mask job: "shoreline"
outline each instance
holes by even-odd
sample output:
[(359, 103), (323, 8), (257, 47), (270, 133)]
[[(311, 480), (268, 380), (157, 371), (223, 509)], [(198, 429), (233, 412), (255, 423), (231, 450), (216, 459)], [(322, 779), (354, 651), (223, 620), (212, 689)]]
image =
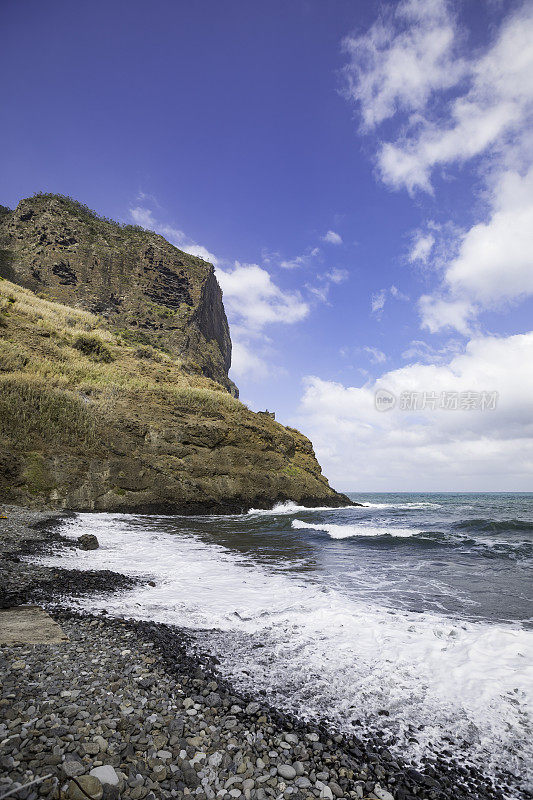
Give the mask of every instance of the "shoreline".
[(342, 493), (336, 491), (334, 495), (301, 497), (297, 500), (284, 494), (268, 497), (240, 498), (222, 501), (189, 501), (185, 503), (142, 503), (135, 505), (130, 505), (122, 500), (114, 506), (112, 504), (97, 508), (95, 503), (86, 505), (78, 504), (70, 506), (44, 505), (40, 502), (34, 507), (24, 507), (3, 503), (9, 508), (17, 508), (31, 514), (55, 515), (62, 517), (79, 513), (113, 513), (147, 515), (182, 516), (243, 515), (253, 509), (268, 510), (279, 504), (292, 503), (309, 509), (325, 507), (329, 508), (364, 507), (364, 503), (355, 502)]
[[(122, 591), (138, 581), (112, 572), (66, 570), (29, 564), (22, 558), (54, 548), (76, 546), (57, 531), (67, 514), (60, 512), (42, 512), (6, 507), (1, 545), (0, 606), (37, 602), (43, 605), (70, 637), (69, 644), (0, 646), (2, 661), (2, 707), (7, 727), (0, 736), (8, 750), (1, 765), (11, 781), (26, 782), (49, 772), (66, 784), (69, 774), (83, 775), (98, 766), (112, 766), (118, 777), (119, 787), (104, 785), (104, 798), (125, 797), (140, 800), (193, 794), (201, 800), (267, 800), (271, 797), (299, 800), (345, 798), (379, 800), (473, 800), (503, 800), (510, 792), (498, 789), (473, 766), (456, 764), (446, 753), (428, 755), (424, 769), (395, 759), (378, 735), (363, 740), (327, 729), (326, 724), (305, 722), (269, 707), (261, 697), (247, 697), (233, 690), (230, 681), (217, 674), (215, 658), (195, 652), (189, 632), (166, 625), (74, 612), (62, 606), (62, 597), (105, 591)], [(57, 797), (53, 783), (21, 791), (16, 797)], [(0, 783), (0, 795), (12, 785)], [(42, 731), (47, 728), (47, 740), (42, 743)]]

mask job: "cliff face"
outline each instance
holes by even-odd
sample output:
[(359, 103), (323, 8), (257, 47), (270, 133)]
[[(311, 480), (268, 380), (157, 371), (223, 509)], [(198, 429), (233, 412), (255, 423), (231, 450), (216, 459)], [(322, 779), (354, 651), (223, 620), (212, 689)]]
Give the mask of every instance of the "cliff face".
[(231, 345), (219, 288), (210, 265), (178, 251), (155, 234), (122, 228), (101, 220), (63, 198), (38, 198), (22, 202), (15, 212), (0, 212), (2, 244), (0, 290), (0, 501), (77, 510), (136, 511), (169, 513), (234, 512), (287, 500), (309, 505), (343, 505), (351, 502), (328, 487), (308, 438), (263, 414), (254, 414), (233, 395), (227, 374)]
[(86, 309), (103, 317), (111, 328), (138, 343), (151, 344), (181, 358), (191, 368), (217, 381), (236, 395), (236, 389), (227, 374), (231, 363), (231, 341), (221, 293), (211, 264), (177, 249), (160, 236), (135, 226), (122, 226), (99, 217), (81, 204), (57, 195), (41, 195), (21, 201), (15, 211), (4, 210), (0, 217), (0, 276), (19, 283), (46, 298)]

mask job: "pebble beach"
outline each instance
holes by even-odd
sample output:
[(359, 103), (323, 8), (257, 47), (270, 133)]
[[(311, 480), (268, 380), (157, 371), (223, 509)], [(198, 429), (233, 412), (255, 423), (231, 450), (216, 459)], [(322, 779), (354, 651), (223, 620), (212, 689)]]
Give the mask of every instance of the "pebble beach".
[(0, 646), (0, 798), (10, 791), (17, 798), (59, 797), (130, 798), (137, 800), (193, 796), (199, 800), (306, 800), (343, 798), (377, 800), (503, 800), (509, 795), (473, 768), (456, 764), (445, 751), (427, 757), (425, 765), (416, 767), (393, 756), (378, 735), (365, 741), (338, 733), (322, 723), (307, 723), (266, 704), (263, 698), (242, 696), (217, 669), (217, 659), (194, 649), (185, 630), (164, 624), (72, 611), (63, 602), (67, 596), (126, 590), (136, 580), (110, 571), (64, 570), (27, 562), (26, 557), (76, 545), (60, 535), (61, 515), (8, 508), (3, 510), (0, 578), (2, 607), (39, 602), (59, 624), (70, 641), (59, 644)]

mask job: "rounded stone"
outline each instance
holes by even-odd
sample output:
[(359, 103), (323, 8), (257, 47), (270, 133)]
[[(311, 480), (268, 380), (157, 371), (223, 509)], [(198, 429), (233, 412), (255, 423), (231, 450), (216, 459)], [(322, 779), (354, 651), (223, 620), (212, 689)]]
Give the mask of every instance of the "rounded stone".
[(290, 765), (279, 765), (277, 768), (278, 774), (283, 778), (287, 780), (291, 780), (295, 778), (297, 774), (295, 769)]

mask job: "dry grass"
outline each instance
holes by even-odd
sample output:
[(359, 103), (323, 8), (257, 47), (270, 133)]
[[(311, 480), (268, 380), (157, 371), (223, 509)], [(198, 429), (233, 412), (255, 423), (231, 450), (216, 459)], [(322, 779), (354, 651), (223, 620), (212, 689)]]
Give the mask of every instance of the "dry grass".
[(3, 279), (0, 283), (0, 302), (12, 305), (16, 304), (18, 313), (25, 315), (39, 324), (45, 329), (49, 326), (58, 333), (76, 330), (80, 332), (89, 331), (98, 327), (98, 317), (90, 312), (43, 299), (29, 290)]
[[(85, 431), (86, 421), (84, 402), (89, 397), (92, 406), (108, 410), (113, 406), (108, 398), (129, 403), (161, 404), (192, 413), (245, 415), (249, 410), (214, 381), (197, 374), (191, 374), (186, 363), (165, 353), (126, 342), (123, 337), (110, 331), (96, 315), (41, 298), (30, 291), (4, 280), (0, 280), (0, 317), (4, 324), (0, 329), (0, 374), (3, 378), (0, 388), (12, 416), (16, 411), (15, 394), (21, 392), (21, 409), (38, 402), (39, 415), (50, 423), (50, 431), (56, 430), (55, 413), (60, 411), (56, 392), (65, 392), (65, 416), (71, 420), (77, 407), (80, 411), (80, 425)], [(40, 393), (38, 400), (36, 386), (42, 392), (51, 392), (50, 409), (46, 409)], [(28, 421), (24, 418), (22, 428), (28, 430)]]
[(85, 407), (81, 398), (69, 392), (52, 387), (47, 383), (25, 373), (15, 372), (0, 376), (0, 433), (4, 439), (13, 440), (23, 445), (31, 444), (35, 446), (44, 441), (64, 445), (83, 445), (91, 448), (98, 443), (97, 423), (95, 415)]

